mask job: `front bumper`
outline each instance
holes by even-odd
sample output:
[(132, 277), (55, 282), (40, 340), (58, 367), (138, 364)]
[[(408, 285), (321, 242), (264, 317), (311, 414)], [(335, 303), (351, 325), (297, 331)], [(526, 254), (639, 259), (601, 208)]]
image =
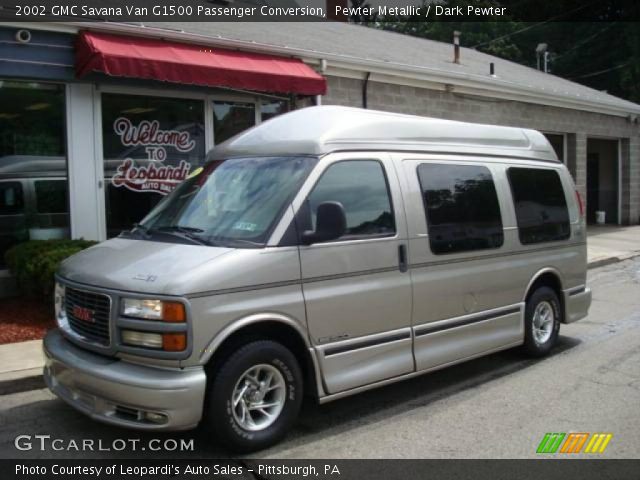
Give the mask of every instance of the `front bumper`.
[(566, 308), (565, 323), (572, 323), (586, 317), (592, 301), (592, 293), (590, 288), (586, 287), (584, 288), (580, 288), (573, 290), (565, 291), (565, 302)]
[(46, 384), (52, 392), (75, 408), (96, 420), (114, 425), (145, 430), (182, 430), (196, 427), (202, 416), (206, 384), (206, 376), (203, 368), (169, 369), (132, 364), (115, 358), (104, 357), (80, 348), (70, 342), (56, 329), (48, 333), (43, 342), (43, 350), (45, 358), (44, 377)]

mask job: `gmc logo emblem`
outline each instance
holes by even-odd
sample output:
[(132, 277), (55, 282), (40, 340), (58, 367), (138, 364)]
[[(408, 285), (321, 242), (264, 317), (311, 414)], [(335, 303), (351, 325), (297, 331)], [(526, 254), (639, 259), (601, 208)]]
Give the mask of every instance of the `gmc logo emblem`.
[(94, 311), (90, 309), (76, 305), (74, 305), (72, 311), (73, 316), (80, 320), (87, 322), (93, 323), (95, 322), (94, 315)]

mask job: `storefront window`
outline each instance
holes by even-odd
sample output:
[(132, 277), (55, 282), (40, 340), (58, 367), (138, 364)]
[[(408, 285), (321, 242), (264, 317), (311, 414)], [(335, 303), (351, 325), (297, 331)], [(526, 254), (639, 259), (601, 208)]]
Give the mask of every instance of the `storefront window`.
[(112, 237), (117, 235), (123, 230), (129, 229), (143, 218), (159, 200), (172, 191), (194, 169), (203, 164), (205, 157), (204, 102), (198, 100), (116, 94), (102, 94), (102, 120), (106, 197), (107, 236)]
[(255, 125), (255, 103), (250, 103), (219, 101), (213, 101), (214, 121), (214, 140), (216, 144), (221, 143), (239, 133)]
[(7, 249), (17, 243), (32, 239), (68, 238), (69, 234), (68, 191), (65, 128), (65, 107), (64, 86), (29, 82), (0, 81), (0, 268), (4, 268), (4, 257)]
[(61, 214), (67, 212), (67, 188), (66, 181), (62, 180), (38, 180), (34, 182), (35, 194), (35, 200), (36, 212), (44, 214)]
[(284, 100), (273, 100), (275, 101), (263, 102), (261, 105), (261, 121), (265, 121), (276, 116), (280, 115), (289, 111), (289, 103)]

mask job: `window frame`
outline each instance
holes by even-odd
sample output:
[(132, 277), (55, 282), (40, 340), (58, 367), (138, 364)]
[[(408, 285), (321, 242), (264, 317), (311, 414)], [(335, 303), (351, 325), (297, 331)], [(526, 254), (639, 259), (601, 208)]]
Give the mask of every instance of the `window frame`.
[(326, 165), (320, 174), (308, 190), (297, 211), (294, 220), (296, 226), (299, 245), (303, 245), (301, 238), (303, 232), (300, 227), (304, 222), (301, 218), (307, 210), (306, 205), (310, 196), (330, 168), (338, 164), (346, 162), (377, 162), (381, 167), (389, 202), (390, 209), (393, 221), (394, 229), (393, 233), (379, 234), (343, 235), (337, 239), (314, 243), (314, 245), (323, 245), (335, 243), (393, 238), (398, 235), (398, 225), (393, 196), (391, 187), (389, 182), (388, 173), (382, 160), (377, 158), (341, 158)]
[[(516, 226), (518, 233), (518, 239), (520, 246), (524, 247), (559, 242), (564, 242), (570, 240), (572, 235), (571, 228), (571, 214), (565, 188), (565, 184), (558, 170), (554, 168), (546, 168), (543, 166), (519, 165), (509, 165), (505, 170), (505, 175), (509, 188)], [(530, 242), (523, 242), (521, 229), (518, 218), (518, 210), (516, 206), (516, 201), (512, 182), (509, 173), (513, 169), (548, 171), (555, 174), (561, 189), (566, 211), (567, 225), (567, 233), (566, 237), (540, 241)]]
[[(505, 246), (505, 219), (503, 207), (500, 196), (499, 186), (493, 171), (489, 166), (483, 163), (472, 164), (468, 163), (440, 161), (417, 162), (415, 169), (415, 175), (418, 183), (419, 193), (422, 203), (422, 208), (426, 224), (429, 247), (429, 251), (434, 255), (440, 256), (466, 254), (472, 252), (482, 252), (499, 250)], [(502, 240), (500, 245), (490, 247), (469, 249), (446, 252), (438, 252), (434, 251), (432, 243), (432, 235), (431, 231), (432, 227), (431, 221), (429, 217), (424, 188), (421, 180), (419, 170), (422, 165), (432, 165), (461, 167), (484, 168), (489, 172), (494, 189), (495, 196), (498, 209), (498, 216), (502, 233)]]

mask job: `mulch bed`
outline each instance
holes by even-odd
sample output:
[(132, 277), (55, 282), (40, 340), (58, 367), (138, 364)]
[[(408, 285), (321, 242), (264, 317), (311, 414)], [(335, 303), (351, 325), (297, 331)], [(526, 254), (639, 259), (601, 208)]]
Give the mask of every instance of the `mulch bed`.
[(48, 330), (55, 327), (54, 314), (52, 304), (48, 300), (22, 296), (3, 299), (0, 299), (0, 345), (10, 343), (39, 339), (43, 338)]

